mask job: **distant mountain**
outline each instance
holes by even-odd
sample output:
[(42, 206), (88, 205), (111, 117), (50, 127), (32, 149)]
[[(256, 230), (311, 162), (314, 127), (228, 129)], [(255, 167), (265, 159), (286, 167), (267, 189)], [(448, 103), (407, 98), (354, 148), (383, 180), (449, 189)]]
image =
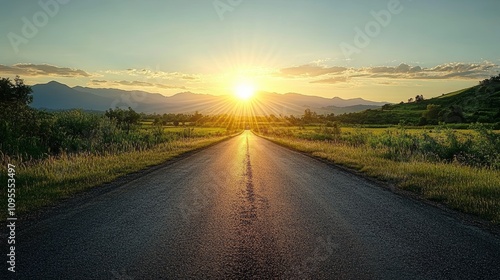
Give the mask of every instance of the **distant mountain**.
[(378, 102), (368, 101), (360, 98), (352, 99), (343, 99), (338, 97), (328, 98), (306, 95), (295, 93), (277, 94), (279, 93), (260, 92), (255, 99), (261, 104), (270, 107), (276, 112), (285, 115), (293, 114), (296, 115), (302, 115), (305, 109), (310, 109), (320, 114), (327, 114), (332, 113), (337, 114), (357, 112), (367, 109), (379, 108), (388, 102)]
[(32, 87), (33, 93), (33, 102), (31, 106), (36, 108), (57, 109), (62, 109), (79, 108), (87, 110), (104, 110), (108, 109), (113, 101), (112, 98), (103, 97), (81, 92), (58, 82), (53, 81), (46, 84), (40, 84)]
[[(142, 91), (128, 91), (110, 88), (91, 88), (78, 86), (72, 87), (53, 81), (46, 84), (37, 84), (32, 87), (34, 100), (31, 106), (35, 108), (43, 108), (52, 110), (65, 109), (77, 109), (104, 111), (110, 108), (119, 107), (124, 108), (131, 107), (138, 112), (153, 113), (192, 113), (198, 111), (204, 114), (216, 114), (229, 113), (235, 109), (233, 97), (225, 96), (218, 96), (188, 92), (184, 92), (168, 97), (161, 94)], [(331, 113), (338, 114), (356, 112), (367, 109), (378, 108), (387, 103), (368, 101), (360, 98), (344, 100), (338, 97), (332, 98), (326, 98), (295, 93), (282, 94), (265, 92), (259, 92), (252, 101), (255, 114), (300, 115), (308, 108), (320, 114)]]

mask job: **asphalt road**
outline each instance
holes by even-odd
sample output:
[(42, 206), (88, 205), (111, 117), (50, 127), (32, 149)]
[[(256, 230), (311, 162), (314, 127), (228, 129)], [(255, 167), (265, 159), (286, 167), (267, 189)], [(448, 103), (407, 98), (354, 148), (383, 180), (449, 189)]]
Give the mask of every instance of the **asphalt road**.
[(132, 181), (90, 198), (66, 203), (48, 216), (19, 230), (16, 276), (21, 279), (500, 279), (500, 240), (492, 234), (466, 224), (448, 212), (396, 194), (373, 183), (311, 158), (284, 148), (246, 132), (239, 136), (189, 156)]

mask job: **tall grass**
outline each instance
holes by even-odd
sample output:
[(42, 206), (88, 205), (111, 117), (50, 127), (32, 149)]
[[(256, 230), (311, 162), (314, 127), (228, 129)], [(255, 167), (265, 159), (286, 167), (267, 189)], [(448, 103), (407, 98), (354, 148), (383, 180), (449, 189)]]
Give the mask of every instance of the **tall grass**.
[(409, 161), (423, 159), (427, 161), (454, 163), (470, 166), (481, 167), (489, 167), (495, 169), (500, 169), (500, 134), (495, 132), (481, 124), (476, 124), (466, 131), (457, 131), (447, 128), (439, 128), (431, 130), (409, 130), (404, 127), (383, 130), (359, 128), (344, 130), (337, 127), (332, 128), (323, 126), (314, 128), (269, 128), (260, 131), (265, 135), (280, 137), (289, 137), (313, 141), (326, 141), (330, 143), (357, 146), (368, 146), (373, 149), (384, 150), (384, 157), (398, 161)]
[[(377, 135), (373, 135), (370, 131), (361, 129), (340, 137), (336, 136), (330, 140), (316, 140), (313, 132), (306, 133), (297, 129), (293, 129), (274, 131), (268, 131), (263, 135), (272, 141), (332, 162), (344, 166), (361, 171), (367, 175), (390, 183), (402, 189), (415, 192), (428, 199), (442, 203), (453, 209), (476, 215), (493, 223), (500, 224), (500, 179), (498, 149), (498, 137), (479, 127), (475, 134), (463, 135), (449, 131), (438, 132), (433, 138), (426, 134), (411, 136), (404, 130)], [(322, 133), (319, 129), (315, 133)], [(471, 162), (471, 156), (475, 157)]]
[[(21, 215), (43, 207), (55, 204), (59, 200), (70, 197), (76, 193), (114, 180), (123, 175), (143, 169), (149, 166), (157, 165), (183, 153), (209, 145), (230, 137), (231, 136), (205, 136), (207, 137), (187, 138), (179, 139), (159, 144), (153, 147), (136, 149), (126, 152), (98, 154), (89, 152), (76, 154), (62, 154), (58, 156), (50, 156), (42, 160), (28, 161), (20, 157), (12, 158), (0, 153), (0, 160), (3, 164), (0, 168), (1, 182), (6, 184), (6, 168), (7, 162), (16, 165), (16, 196), (17, 214)], [(1, 199), (0, 204), (0, 209), (6, 209), (6, 199)], [(6, 188), (1, 188), (0, 197), (6, 197)], [(6, 219), (6, 212), (1, 210), (0, 219)]]

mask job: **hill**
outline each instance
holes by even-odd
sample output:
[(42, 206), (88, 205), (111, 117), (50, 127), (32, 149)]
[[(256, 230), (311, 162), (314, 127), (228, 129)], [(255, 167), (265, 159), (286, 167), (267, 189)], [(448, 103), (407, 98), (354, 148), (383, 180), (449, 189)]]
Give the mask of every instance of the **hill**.
[(362, 124), (397, 124), (401, 122), (418, 125), (432, 124), (436, 124), (440, 122), (451, 123), (473, 123), (477, 122), (486, 123), (495, 123), (500, 122), (500, 81), (493, 81), (489, 83), (482, 83), (477, 86), (449, 93), (438, 97), (411, 102), (391, 105), (384, 105), (381, 109), (368, 110), (361, 112), (344, 114), (336, 117), (337, 120), (345, 123)]
[[(214, 114), (229, 113), (234, 105), (230, 97), (205, 94), (198, 94), (190, 92), (182, 92), (168, 97), (161, 94), (142, 91), (127, 91), (119, 89), (107, 88), (70, 87), (55, 81), (44, 84), (37, 84), (32, 87), (34, 100), (31, 106), (35, 108), (53, 110), (81, 109), (103, 111), (117, 106), (123, 108), (132, 107), (135, 111), (147, 113), (193, 113), (197, 111), (204, 114)], [(282, 94), (266, 92), (259, 92), (253, 100), (255, 114), (260, 115), (302, 115), (305, 109), (311, 109), (320, 114), (327, 114), (332, 113), (336, 114), (357, 112), (367, 109), (380, 108), (386, 102), (375, 102), (357, 98), (353, 99), (329, 98), (293, 93)]]

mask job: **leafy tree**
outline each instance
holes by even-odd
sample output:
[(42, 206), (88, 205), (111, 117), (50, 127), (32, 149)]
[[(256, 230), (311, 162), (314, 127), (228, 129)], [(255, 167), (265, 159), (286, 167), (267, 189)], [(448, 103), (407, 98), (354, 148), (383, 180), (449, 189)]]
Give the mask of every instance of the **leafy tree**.
[[(443, 109), (440, 113), (440, 119), (447, 123), (460, 123), (465, 121), (464, 115), (463, 114), (463, 110), (460, 106), (454, 105), (453, 105), (446, 109)], [(488, 118), (485, 122), (489, 122)]]
[(428, 122), (434, 124), (438, 122), (440, 111), (441, 113), (441, 107), (440, 105), (430, 104), (428, 105), (427, 106), (427, 110), (424, 112), (422, 117), (424, 117), (427, 121)]
[(335, 119), (335, 114), (333, 113), (329, 113), (331, 114), (327, 114), (325, 117), (326, 120), (329, 121), (334, 121)]
[(25, 85), (23, 80), (19, 76), (15, 76), (14, 83), (8, 78), (0, 78), (0, 105), (2, 109), (12, 106), (19, 107), (27, 106), (29, 104), (33, 101), (32, 90), (29, 86)]
[(316, 112), (311, 111), (310, 109), (306, 109), (302, 118), (302, 121), (306, 124), (313, 122), (318, 120), (318, 116)]
[(197, 110), (194, 115), (192, 115), (189, 119), (189, 121), (194, 122), (196, 122), (200, 120), (203, 116), (204, 115), (200, 114)]
[(8, 78), (0, 78), (0, 116), (2, 120), (7, 121), (11, 124), (19, 125), (22, 122), (31, 118), (31, 110), (28, 105), (33, 101), (32, 91), (31, 87), (25, 85), (23, 80), (16, 76), (13, 82)]
[[(28, 106), (33, 100), (31, 87), (24, 84), (23, 80), (16, 76), (13, 82), (8, 78), (0, 78), (0, 149), (5, 153), (10, 154), (14, 154), (18, 152), (27, 152), (29, 148), (27, 143), (37, 143), (36, 131), (40, 131), (38, 126), (41, 120), (36, 112)], [(31, 148), (36, 145), (30, 145)]]
[(386, 104), (382, 106), (382, 110), (390, 110), (391, 106), (391, 104)]
[(136, 112), (130, 107), (128, 107), (128, 110), (124, 110), (118, 107), (113, 110), (114, 109), (110, 109), (106, 111), (105, 116), (107, 117), (111, 120), (116, 121), (117, 125), (128, 132), (129, 133), (132, 126), (138, 123), (140, 119), (140, 114)]

